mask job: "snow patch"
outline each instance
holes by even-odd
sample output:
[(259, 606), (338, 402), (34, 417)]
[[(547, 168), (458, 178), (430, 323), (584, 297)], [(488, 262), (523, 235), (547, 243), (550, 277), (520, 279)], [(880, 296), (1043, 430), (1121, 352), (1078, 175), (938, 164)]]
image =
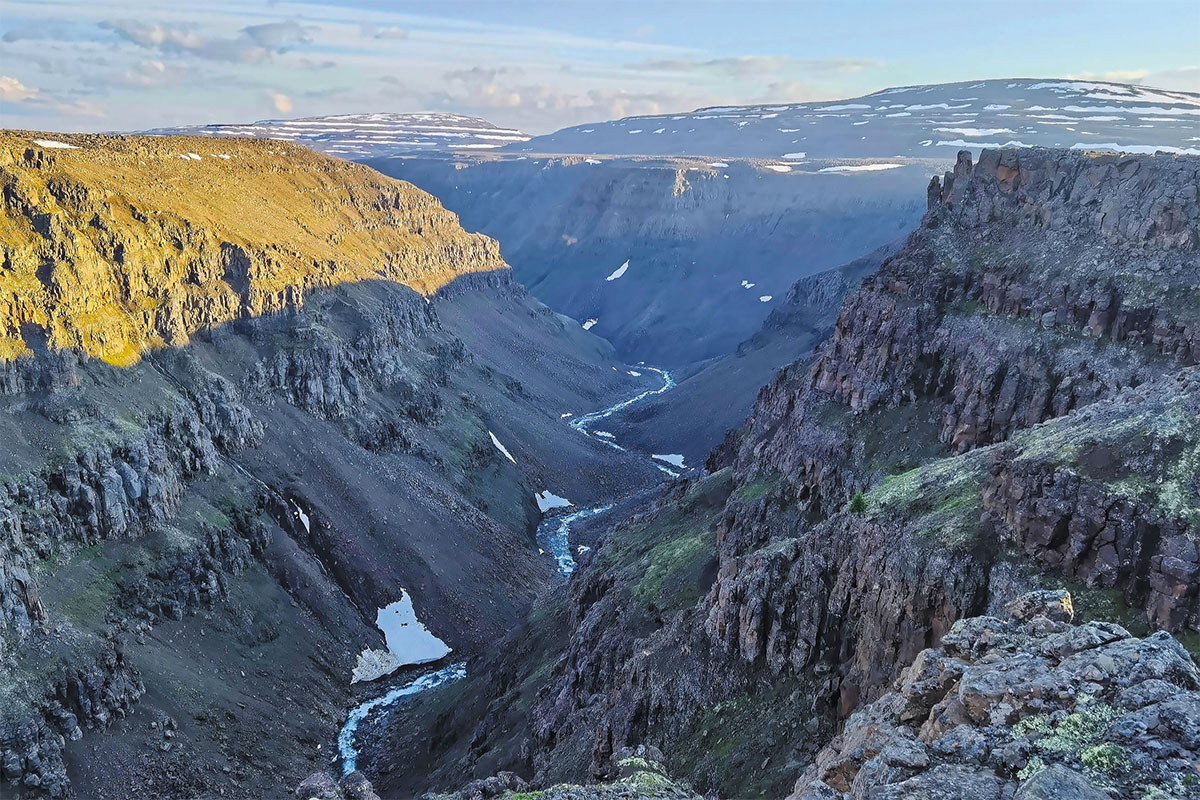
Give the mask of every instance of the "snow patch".
[(799, 152), (785, 153), (781, 158), (794, 160), (798, 159), (802, 159), (806, 158), (806, 152), (801, 151)]
[(581, 327), (585, 330), (590, 330), (593, 326), (597, 324), (598, 320), (597, 318), (589, 318), (583, 323)]
[(685, 457), (681, 454), (652, 454), (652, 458), (660, 460), (671, 464), (679, 468), (685, 468)]
[(902, 164), (888, 163), (874, 163), (862, 165), (851, 165), (835, 166), (823, 168), (817, 171), (824, 173), (843, 172), (860, 172), (879, 171), (902, 167)]
[(624, 263), (611, 274), (604, 279), (607, 281), (612, 281), (620, 278), (625, 274), (629, 266), (629, 260), (627, 259)]
[(759, 297), (759, 302), (768, 302), (773, 299), (773, 295), (764, 295)]
[(990, 136), (1002, 134), (1014, 134), (1013, 130), (1006, 128), (959, 128), (937, 127), (933, 131), (962, 135), (960, 136)]
[(505, 456), (511, 462), (515, 464), (516, 462), (512, 455), (498, 439), (493, 432), (489, 430), (488, 433), (495, 448)]
[(33, 142), (41, 147), (49, 149), (80, 149), (79, 147), (71, 144), (55, 140), (39, 139), (34, 139)]
[(554, 494), (548, 490), (539, 493), (535, 493), (535, 499), (540, 511), (543, 513), (550, 509), (566, 507), (573, 505), (573, 503), (565, 498)]
[(767, 164), (764, 168), (780, 173), (786, 173), (791, 171), (791, 167), (785, 165)]

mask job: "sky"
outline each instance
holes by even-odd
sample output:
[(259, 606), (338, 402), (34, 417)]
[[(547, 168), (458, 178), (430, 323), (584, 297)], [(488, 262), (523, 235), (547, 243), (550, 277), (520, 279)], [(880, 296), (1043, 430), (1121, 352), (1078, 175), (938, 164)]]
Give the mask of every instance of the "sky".
[(91, 0), (0, 0), (0, 127), (64, 131), (126, 131), (162, 126), (378, 111), (449, 111), (475, 115), (535, 134), (583, 123), (639, 114), (672, 113), (710, 105), (793, 102), (847, 98), (894, 86), (1011, 77), (1107, 79), (1200, 93), (1200, 0), (1015, 0), (970, 2), (854, 0), (731, 1), (689, 0), (445, 0), (421, 2), (369, 0), (220, 0), (163, 2)]

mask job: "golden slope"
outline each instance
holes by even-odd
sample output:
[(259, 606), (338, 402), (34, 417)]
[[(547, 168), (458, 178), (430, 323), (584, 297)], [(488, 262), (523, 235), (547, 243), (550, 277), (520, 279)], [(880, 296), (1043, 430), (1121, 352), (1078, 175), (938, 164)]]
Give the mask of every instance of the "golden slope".
[[(28, 335), (44, 335), (53, 348), (76, 348), (115, 364), (133, 364), (147, 347), (182, 344), (199, 329), (301, 303), (307, 289), (375, 278), (396, 281), (429, 295), (462, 274), (505, 268), (495, 241), (466, 232), (433, 196), (363, 166), (338, 160), (289, 143), (257, 140), (50, 134), (0, 130), (0, 176), (4, 184), (0, 220), (0, 361), (29, 353)], [(73, 145), (77, 150), (38, 145), (37, 139)]]

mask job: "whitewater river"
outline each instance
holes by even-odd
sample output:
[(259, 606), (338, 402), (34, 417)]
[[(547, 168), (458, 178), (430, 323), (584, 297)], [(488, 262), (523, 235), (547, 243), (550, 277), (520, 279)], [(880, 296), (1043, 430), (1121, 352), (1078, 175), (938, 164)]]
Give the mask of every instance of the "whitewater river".
[[(389, 707), (406, 698), (463, 678), (466, 674), (466, 662), (459, 662), (419, 677), (378, 696), (365, 701), (352, 709), (338, 737), (338, 748), (344, 775), (357, 769), (358, 752), (355, 741), (357, 727), (372, 711)], [(576, 567), (569, 540), (572, 525), (613, 509), (612, 503), (603, 503), (567, 514), (546, 519), (538, 526), (537, 537), (542, 547), (552, 554), (562, 575), (570, 575)], [(648, 398), (667, 392), (677, 384), (668, 370), (638, 365), (641, 371), (657, 373), (663, 381), (658, 388), (647, 390), (602, 410), (580, 415), (569, 422), (570, 427), (582, 434), (617, 450), (626, 451), (610, 433), (595, 430), (596, 424)], [(648, 455), (655, 468), (673, 477), (678, 477), (683, 471), (682, 457), (674, 455)]]

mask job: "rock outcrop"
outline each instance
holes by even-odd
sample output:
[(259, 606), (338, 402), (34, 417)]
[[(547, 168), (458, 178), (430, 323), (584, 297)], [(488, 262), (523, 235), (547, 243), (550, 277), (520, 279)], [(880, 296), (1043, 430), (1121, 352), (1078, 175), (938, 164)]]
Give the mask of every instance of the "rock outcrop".
[(1062, 591), (1026, 595), (1007, 605), (1003, 616), (960, 619), (936, 647), (922, 651), (896, 680), (894, 690), (856, 712), (798, 782), (791, 800), (933, 797), (960, 797), (974, 800), (1132, 797), (1192, 797), (1200, 785), (1200, 671), (1178, 642), (1161, 632), (1140, 640), (1118, 625), (1101, 622), (1074, 624), (1070, 594)]

